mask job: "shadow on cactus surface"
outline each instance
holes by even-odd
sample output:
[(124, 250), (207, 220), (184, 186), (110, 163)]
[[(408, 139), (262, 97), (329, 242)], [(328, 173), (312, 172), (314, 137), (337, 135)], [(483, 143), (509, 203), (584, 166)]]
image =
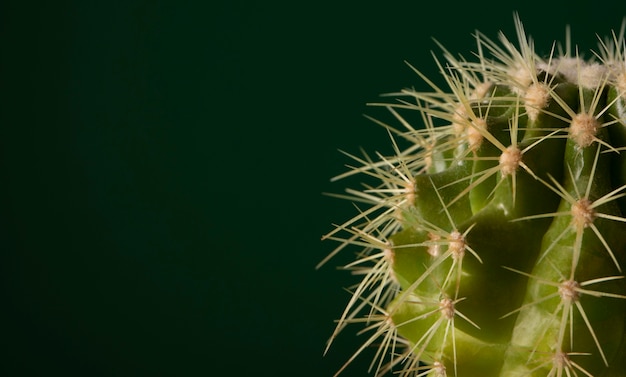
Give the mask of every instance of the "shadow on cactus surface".
[[(446, 84), (440, 86), (413, 67), (414, 72), (432, 88), (428, 91), (406, 90), (391, 94), (396, 100), (372, 105), (387, 108), (396, 123), (371, 119), (388, 130), (395, 155), (347, 154), (354, 163), (338, 180), (355, 174), (377, 182), (336, 196), (356, 203), (356, 216), (335, 226), (323, 239), (339, 242), (337, 247), (320, 265), (338, 253), (355, 248), (358, 257), (344, 268), (361, 278), (359, 283), (349, 288), (351, 296), (329, 341), (328, 348), (341, 331), (353, 324), (361, 326), (363, 343), (346, 362), (346, 367), (368, 348), (376, 349), (370, 368), (373, 375), (424, 376), (543, 376), (626, 376), (626, 155), (626, 53), (624, 27), (599, 40), (598, 49), (584, 60), (568, 34), (564, 43), (555, 43), (549, 56), (538, 56), (518, 17), (514, 16), (517, 38), (514, 43), (502, 33), (496, 41), (476, 31), (476, 45), (470, 60), (441, 48), (441, 57), (434, 59)], [(421, 124), (408, 120), (416, 115)]]

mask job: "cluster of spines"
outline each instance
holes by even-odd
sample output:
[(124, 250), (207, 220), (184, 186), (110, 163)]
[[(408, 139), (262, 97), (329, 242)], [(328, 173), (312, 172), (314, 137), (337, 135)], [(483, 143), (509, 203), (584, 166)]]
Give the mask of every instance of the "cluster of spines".
[[(543, 218), (553, 221), (562, 217), (562, 230), (545, 241), (533, 272), (505, 266), (500, 268), (529, 280), (534, 289), (519, 308), (499, 315), (505, 318), (525, 312), (526, 317), (540, 305), (553, 321), (543, 325), (541, 339), (554, 338), (549, 347), (534, 338), (534, 344), (524, 345), (522, 338), (513, 355), (501, 354), (516, 362), (519, 353), (527, 354), (526, 367), (516, 372), (521, 376), (547, 370), (548, 376), (592, 375), (584, 363), (575, 361), (592, 353), (589, 347), (579, 353), (574, 337), (574, 316), (588, 329), (588, 338), (606, 366), (609, 360), (581, 302), (583, 296), (624, 299), (624, 295), (608, 290), (594, 290), (589, 286), (610, 284), (623, 278), (620, 257), (596, 225), (597, 221), (626, 222), (614, 203), (624, 195), (624, 185), (596, 194), (596, 172), (609, 153), (619, 154), (624, 147), (609, 141), (607, 128), (624, 120), (609, 112), (621, 101), (626, 90), (626, 57), (624, 51), (624, 30), (600, 43), (599, 62), (585, 62), (572, 52), (569, 38), (565, 47), (545, 60), (535, 54), (533, 45), (516, 17), (518, 48), (501, 34), (499, 45), (481, 34), (476, 34), (479, 61), (475, 63), (454, 56), (444, 49), (445, 65), (435, 59), (449, 88), (443, 90), (414, 68), (416, 73), (432, 87), (432, 92), (401, 91), (400, 95), (407, 99), (394, 104), (383, 104), (406, 130), (402, 131), (381, 122), (389, 131), (395, 152), (393, 157), (350, 156), (360, 165), (338, 178), (357, 173), (369, 175), (380, 181), (380, 186), (348, 191), (347, 199), (370, 206), (323, 237), (341, 242), (332, 255), (349, 245), (363, 247), (357, 260), (346, 267), (364, 278), (351, 289), (352, 296), (330, 341), (349, 323), (363, 322), (372, 335), (348, 362), (369, 346), (380, 344), (372, 367), (378, 375), (398, 367), (402, 376), (425, 376), (464, 375), (457, 368), (457, 337), (469, 335), (456, 333), (455, 321), (463, 321), (476, 329), (480, 328), (475, 319), (466, 316), (456, 305), (462, 302), (463, 263), (469, 253), (475, 263), (483, 264), (480, 250), (475, 250), (467, 239), (476, 223), (464, 223), (504, 189), (510, 194), (513, 209), (518, 195), (517, 176), (522, 172), (554, 193), (562, 203), (558, 209), (515, 217), (511, 222), (522, 222)], [(544, 142), (568, 139), (562, 182), (550, 174), (540, 175), (523, 157)], [(617, 273), (581, 279), (577, 274), (586, 242), (602, 249)], [(402, 250), (424, 249), (429, 257), (412, 261), (423, 265), (403, 272), (396, 258), (409, 258)], [(401, 336), (402, 330), (419, 321), (427, 323), (421, 336), (409, 340)], [(415, 128), (400, 114), (404, 109), (420, 112), (425, 128)], [(459, 169), (459, 176), (448, 182), (433, 182), (436, 174)], [(507, 119), (506, 132), (495, 133), (489, 123), (498, 118)], [(550, 117), (558, 127), (542, 128), (528, 126)], [(395, 142), (395, 136), (409, 140), (411, 147), (401, 151)], [(393, 242), (404, 229), (412, 229), (408, 239)], [(421, 197), (428, 197), (432, 211), (425, 210)], [(581, 166), (570, 166), (578, 160), (589, 171), (581, 173)], [(553, 257), (557, 250), (570, 250), (563, 256)], [(565, 96), (572, 93), (571, 87), (576, 87), (574, 100)], [(607, 101), (609, 87), (615, 94)], [(570, 258), (564, 270), (562, 258)], [(601, 179), (607, 180), (605, 165)], [(526, 129), (518, 122), (525, 118)], [(496, 60), (488, 60), (485, 50)]]

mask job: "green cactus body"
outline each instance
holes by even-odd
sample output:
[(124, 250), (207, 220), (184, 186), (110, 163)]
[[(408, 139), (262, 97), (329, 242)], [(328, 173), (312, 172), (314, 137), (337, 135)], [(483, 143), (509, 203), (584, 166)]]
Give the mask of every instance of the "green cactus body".
[[(348, 363), (369, 347), (380, 347), (371, 368), (377, 376), (393, 371), (402, 376), (520, 377), (525, 376), (626, 376), (626, 176), (626, 56), (623, 32), (601, 42), (597, 61), (583, 61), (566, 50), (543, 59), (534, 53), (533, 46), (516, 16), (519, 44), (517, 48), (502, 35), (498, 44), (477, 33), (478, 63), (455, 57), (444, 50), (445, 64), (437, 62), (449, 88), (444, 91), (418, 72), (433, 88), (433, 92), (402, 91), (400, 102), (383, 104), (407, 128), (406, 132), (385, 124), (393, 138), (406, 138), (412, 146), (388, 158), (353, 157), (362, 164), (351, 173), (365, 173), (380, 180), (379, 186), (349, 191), (353, 200), (371, 205), (324, 237), (341, 242), (335, 253), (351, 244), (362, 248), (356, 261), (345, 267), (363, 276), (346, 308), (330, 341), (349, 323), (364, 323), (370, 335)], [(418, 111), (425, 123), (423, 127), (411, 127), (401, 112)]]

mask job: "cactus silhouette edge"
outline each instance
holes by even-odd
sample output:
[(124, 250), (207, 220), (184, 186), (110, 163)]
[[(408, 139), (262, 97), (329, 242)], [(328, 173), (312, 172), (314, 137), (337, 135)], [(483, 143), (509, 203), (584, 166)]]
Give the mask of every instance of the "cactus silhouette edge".
[(355, 261), (343, 267), (362, 279), (349, 289), (351, 295), (325, 350), (347, 326), (361, 325), (363, 343), (337, 372), (337, 376), (366, 349), (375, 349), (370, 368), (372, 375), (490, 377), (626, 376), (626, 23), (599, 41), (590, 58), (583, 59), (567, 35), (565, 46), (555, 43), (548, 57), (539, 56), (518, 15), (514, 15), (518, 43), (511, 42), (502, 32), (496, 42), (477, 31), (474, 61), (452, 54), (440, 45), (443, 57), (434, 59), (446, 87), (439, 86), (416, 68), (409, 66), (432, 90), (406, 89), (393, 94), (397, 101), (371, 105), (385, 107), (396, 121), (394, 125), (371, 119), (387, 129), (395, 152), (393, 156), (345, 154), (354, 162), (348, 171), (334, 180), (360, 175), (377, 182), (336, 196), (355, 202), (357, 213), (321, 238), (339, 244), (318, 266), (327, 263), (336, 253), (357, 250)]

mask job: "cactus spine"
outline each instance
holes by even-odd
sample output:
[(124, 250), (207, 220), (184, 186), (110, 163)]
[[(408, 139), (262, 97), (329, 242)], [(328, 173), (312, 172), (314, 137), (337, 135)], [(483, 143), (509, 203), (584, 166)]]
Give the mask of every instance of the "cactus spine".
[[(348, 199), (367, 206), (323, 237), (340, 243), (324, 262), (350, 244), (361, 248), (356, 260), (345, 268), (361, 276), (330, 340), (351, 323), (362, 323), (368, 336), (346, 365), (368, 348), (379, 347), (370, 368), (377, 376), (392, 371), (401, 376), (519, 377), (572, 376), (626, 376), (626, 163), (626, 53), (624, 28), (601, 41), (594, 59), (585, 60), (572, 50), (568, 35), (565, 47), (558, 45), (548, 57), (539, 57), (516, 15), (517, 46), (501, 34), (498, 43), (477, 32), (477, 62), (454, 56), (442, 47), (444, 60), (435, 59), (447, 87), (442, 89), (414, 68), (433, 91), (402, 90), (398, 102), (377, 104), (386, 107), (404, 129), (376, 121), (388, 129), (396, 155), (390, 156), (349, 155), (358, 164), (341, 177), (362, 173), (380, 182), (360, 190), (348, 190)], [(419, 114), (424, 126), (411, 126), (406, 114)], [(402, 150), (395, 141), (400, 138), (410, 145)]]

